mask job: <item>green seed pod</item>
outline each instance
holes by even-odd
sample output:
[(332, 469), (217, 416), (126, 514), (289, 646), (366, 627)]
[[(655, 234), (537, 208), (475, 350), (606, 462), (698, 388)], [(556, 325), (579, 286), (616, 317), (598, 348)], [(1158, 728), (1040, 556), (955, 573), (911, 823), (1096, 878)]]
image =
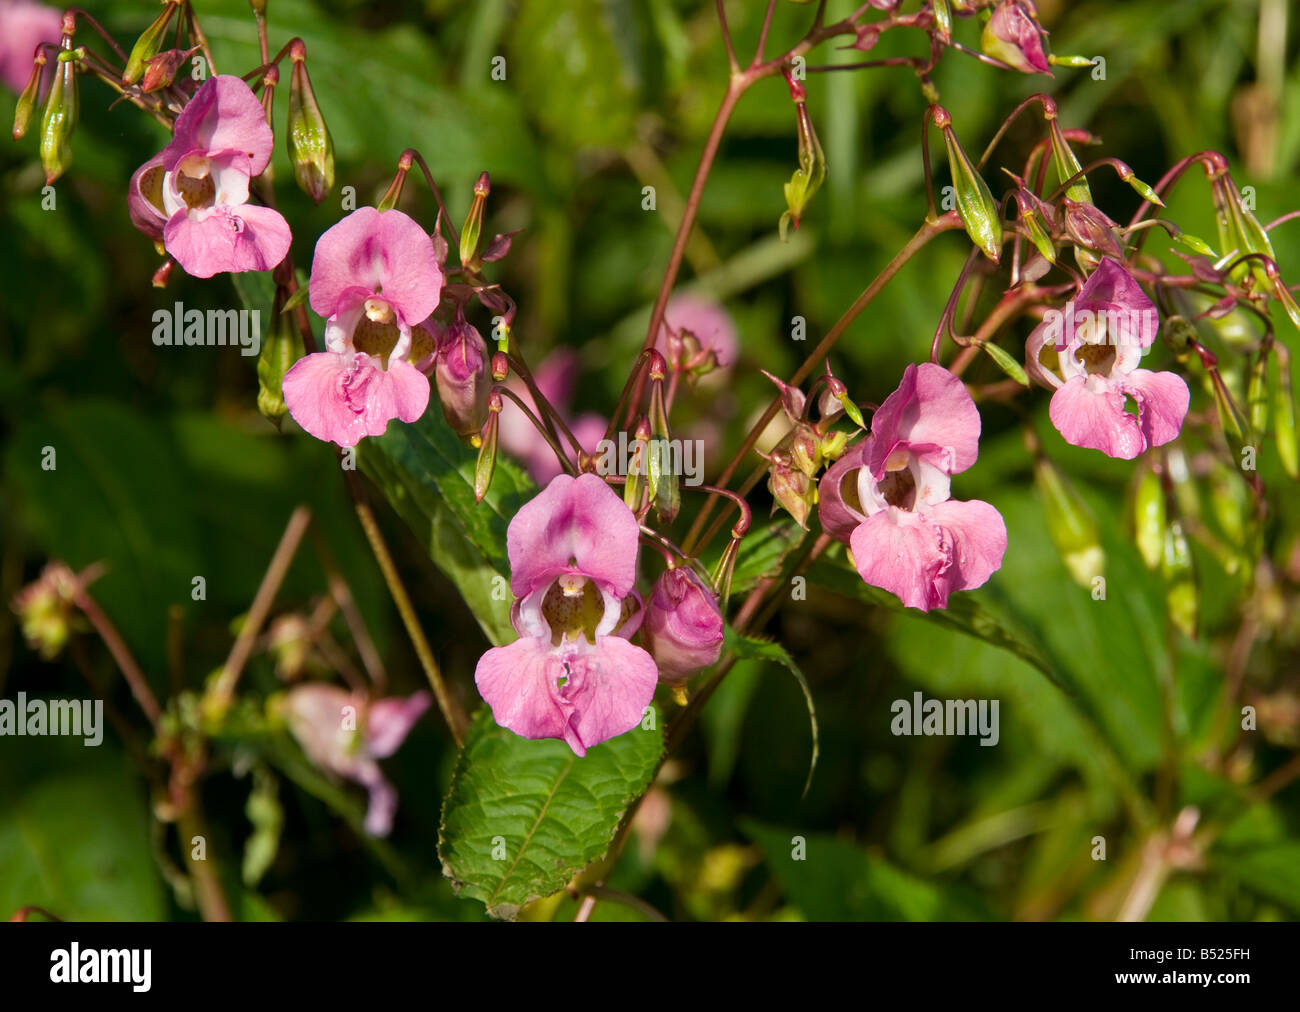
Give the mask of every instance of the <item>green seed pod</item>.
[(1039, 457), (1035, 463), (1035, 485), (1046, 506), (1046, 523), (1052, 540), (1076, 583), (1088, 588), (1096, 577), (1104, 575), (1106, 559), (1100, 540), (1098, 525), (1091, 511), (1076, 490), (1053, 464), (1045, 458)]
[(1153, 469), (1147, 468), (1142, 471), (1134, 490), (1133, 504), (1134, 524), (1134, 536), (1137, 547), (1148, 569), (1155, 570), (1160, 566), (1163, 556), (1167, 524), (1167, 507), (1160, 477)]
[[(1070, 146), (1068, 141), (1053, 112), (1048, 121), (1049, 132), (1054, 162), (1058, 175), (1058, 181), (1062, 183), (1081, 172), (1082, 165)], [(1067, 196), (1076, 202), (1089, 204), (1093, 201), (1087, 178), (1082, 176), (1067, 187), (1066, 192)]]
[(1001, 260), (1002, 230), (999, 209), (987, 184), (977, 171), (957, 140), (948, 111), (936, 105), (932, 113), (934, 122), (943, 132), (958, 211), (968, 236), (982, 250), (986, 257), (996, 264)]
[(1293, 393), (1289, 352), (1279, 344), (1276, 348), (1278, 381), (1273, 391), (1274, 434), (1279, 455), (1285, 471), (1293, 479), (1300, 479), (1300, 442), (1297, 437), (1295, 403)]
[(289, 105), (286, 135), (289, 155), (299, 187), (318, 205), (331, 190), (334, 182), (334, 157), (332, 141), (311, 84), (305, 61), (305, 49), (300, 40), (296, 40), (290, 51), (293, 65), (290, 84)]
[(43, 51), (38, 51), (34, 59), (33, 70), (26, 85), (17, 100), (12, 135), (15, 140), (19, 140), (25, 135), (30, 123), (47, 59)]
[(1173, 520), (1166, 529), (1162, 565), (1162, 571), (1166, 584), (1166, 603), (1170, 619), (1181, 632), (1190, 638), (1196, 638), (1199, 612), (1199, 597), (1196, 581), (1194, 563), (1189, 542), (1179, 521)]
[(137, 40), (129, 56), (122, 78), (123, 84), (128, 85), (136, 84), (144, 74), (146, 66), (160, 51), (170, 22), (180, 4), (171, 0), (167, 0), (163, 10)]
[(72, 156), (70, 141), (78, 116), (78, 96), (76, 74), (78, 58), (76, 51), (64, 50), (59, 53), (58, 62), (42, 119), (40, 153), (47, 184), (52, 183), (64, 173), (71, 162)]

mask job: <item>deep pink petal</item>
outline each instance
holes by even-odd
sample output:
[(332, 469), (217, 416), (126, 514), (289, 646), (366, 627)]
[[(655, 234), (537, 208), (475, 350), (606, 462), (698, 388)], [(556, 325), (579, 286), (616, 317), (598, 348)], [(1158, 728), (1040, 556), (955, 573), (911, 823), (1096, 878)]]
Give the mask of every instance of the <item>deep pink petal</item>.
[(219, 273), (270, 270), (280, 263), (289, 250), (291, 235), (287, 222), (278, 212), (270, 208), (248, 205), (226, 206), (222, 205), (198, 214), (179, 211), (168, 220), (163, 231), (164, 246), (186, 272), (194, 277), (207, 278)]
[(948, 591), (970, 590), (983, 585), (1000, 566), (1007, 547), (1007, 531), (1001, 514), (991, 505), (980, 500), (966, 501), (949, 500), (933, 506), (927, 515), (939, 524), (948, 535), (947, 542), (950, 555), (950, 564), (940, 577)]
[[(827, 470), (818, 485), (818, 511), (823, 530), (834, 539), (847, 543), (855, 529), (866, 520), (865, 514), (853, 503), (857, 503), (857, 471), (864, 466), (873, 437), (869, 436), (849, 450)], [(847, 487), (852, 503), (845, 500), (844, 492)]]
[(1121, 378), (1123, 389), (1137, 399), (1139, 424), (1148, 448), (1163, 445), (1178, 436), (1189, 406), (1190, 392), (1184, 380), (1176, 373), (1138, 369)]
[(1075, 312), (1109, 313), (1121, 323), (1123, 334), (1108, 334), (1108, 340), (1115, 344), (1121, 341), (1138, 343), (1144, 349), (1154, 341), (1158, 327), (1158, 317), (1155, 306), (1135, 278), (1117, 261), (1110, 257), (1103, 257), (1099, 264), (1081, 288), (1075, 300)]
[(963, 382), (943, 367), (927, 362), (919, 365), (909, 364), (900, 385), (874, 414), (871, 424), (874, 440), (867, 465), (878, 478), (884, 474), (886, 458), (902, 443), (906, 443), (913, 454), (950, 474), (961, 473), (977, 460), (981, 420), (973, 401)]
[(133, 225), (148, 237), (161, 240), (167, 216), (162, 208), (161, 183), (164, 173), (162, 152), (139, 167), (133, 174), (128, 186), (128, 212)]
[(266, 121), (265, 110), (251, 90), (240, 78), (230, 75), (218, 75), (208, 79), (199, 89), (176, 120), (173, 139), (162, 152), (167, 169), (171, 169), (180, 158), (196, 148), (206, 152), (241, 151), (250, 158), (251, 176), (257, 176), (266, 168), (273, 146), (273, 133)]
[(946, 605), (946, 593), (935, 583), (949, 562), (941, 528), (923, 514), (915, 514), (891, 507), (871, 516), (853, 531), (850, 542), (855, 564), (864, 581), (893, 593), (899, 597), (904, 605), (925, 611)]
[(366, 718), (367, 749), (374, 758), (384, 758), (393, 754), (404, 740), (415, 723), (429, 708), (432, 702), (432, 695), (426, 691), (419, 691), (406, 698), (389, 698), (376, 701), (370, 705)]
[(1125, 395), (1100, 377), (1075, 376), (1053, 394), (1049, 407), (1049, 418), (1066, 441), (1077, 446), (1095, 449), (1117, 459), (1133, 459), (1144, 451), (1146, 444), (1137, 417), (1125, 410)]
[(510, 523), (507, 534), (508, 553), (512, 569), (511, 587), (517, 598), (523, 598), (560, 573), (575, 570), (597, 581), (618, 597), (626, 596), (635, 582), (639, 529), (635, 516), (619, 496), (597, 475), (586, 473), (576, 478), (559, 474), (539, 495), (521, 508)]
[(310, 277), (310, 303), (314, 311), (326, 319), (338, 311), (340, 297), (349, 288), (358, 286), (380, 294), (396, 312), (402, 322), (410, 326), (425, 320), (438, 305), (443, 279), (430, 236), (414, 220), (398, 210), (380, 212), (372, 207), (361, 207), (327, 230), (317, 243)]

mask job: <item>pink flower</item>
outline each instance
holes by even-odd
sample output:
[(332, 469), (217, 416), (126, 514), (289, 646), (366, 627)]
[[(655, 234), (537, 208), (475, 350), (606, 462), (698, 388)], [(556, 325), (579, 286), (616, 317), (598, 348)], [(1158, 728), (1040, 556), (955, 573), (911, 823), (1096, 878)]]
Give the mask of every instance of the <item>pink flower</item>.
[(1027, 0), (1004, 0), (994, 11), (984, 29), (981, 42), (984, 53), (997, 59), (1024, 73), (1041, 73), (1053, 77), (1043, 44), (1042, 31), (1037, 22), (1035, 5)]
[[(0, 79), (12, 92), (19, 93), (25, 88), (33, 70), (33, 60), (37, 46), (43, 43), (59, 44), (62, 36), (61, 28), (62, 16), (58, 10), (30, 0), (0, 0)], [(45, 70), (49, 75), (52, 58)]]
[(908, 365), (899, 388), (889, 396), (873, 416), (870, 435), (828, 469), (819, 486), (819, 514), (825, 532), (850, 545), (855, 565), (865, 582), (896, 594), (906, 606), (926, 610), (946, 607), (950, 592), (980, 587), (1000, 566), (1008, 542), (1004, 522), (996, 509), (983, 501), (955, 501), (950, 498), (950, 476), (970, 468), (977, 458), (980, 423), (978, 412), (962, 382), (938, 365)]
[[(1178, 435), (1191, 398), (1185, 381), (1174, 373), (1149, 371), (1138, 367), (1144, 350), (1153, 344), (1159, 325), (1157, 310), (1136, 281), (1117, 260), (1104, 258), (1063, 313), (1054, 313), (1034, 330), (1027, 342), (1027, 364), (1034, 377), (1055, 389), (1048, 411), (1053, 424), (1069, 444), (1100, 450), (1114, 458), (1133, 459), (1150, 447), (1166, 444)], [(1056, 351), (1060, 377), (1046, 368), (1039, 357), (1049, 342)], [(1137, 402), (1136, 416), (1125, 409), (1129, 396)]]
[(390, 698), (367, 703), (365, 699), (336, 686), (320, 684), (301, 684), (287, 691), (285, 713), (288, 727), (311, 761), (322, 769), (362, 785), (369, 791), (369, 802), (364, 824), (365, 831), (372, 836), (386, 836), (390, 832), (397, 803), (397, 792), (382, 773), (376, 760), (391, 756), (403, 742), (413, 725), (430, 706), (432, 698), (428, 692), (418, 692), (406, 699)]
[[(592, 453), (604, 435), (607, 422), (600, 414), (588, 412), (572, 418), (570, 413), (578, 372), (577, 354), (571, 349), (560, 346), (534, 368), (534, 379), (543, 396), (558, 410), (583, 448)], [(533, 478), (539, 485), (545, 485), (563, 470), (553, 450), (537, 430), (511, 402), (507, 402), (499, 423), (499, 445), (509, 453), (522, 459)], [(531, 394), (521, 381), (511, 379), (510, 387), (535, 414), (537, 407)], [(569, 450), (567, 440), (562, 446)]]
[(430, 393), (429, 380), (411, 363), (426, 360), (433, 351), (433, 335), (422, 325), (439, 303), (443, 279), (429, 235), (414, 221), (400, 211), (362, 207), (329, 229), (316, 244), (310, 281), (310, 304), (325, 320), (325, 351), (304, 356), (284, 375), (283, 388), (286, 405), (299, 426), (317, 438), (353, 447), (362, 437), (382, 435), (393, 417), (412, 423), (426, 411)]
[(133, 224), (148, 236), (162, 239), (165, 248), (189, 275), (206, 278), (222, 272), (267, 271), (280, 263), (288, 252), (292, 236), (284, 218), (273, 209), (248, 203), (250, 182), (267, 167), (274, 140), (262, 106), (247, 85), (236, 76), (220, 75), (207, 79), (176, 119), (172, 142), (135, 172), (129, 186), (128, 205)]
[(512, 644), (487, 650), (477, 665), (475, 681), (498, 724), (528, 739), (555, 738), (564, 740), (579, 757), (593, 745), (629, 731), (641, 721), (655, 691), (658, 670), (650, 654), (627, 641), (641, 618), (623, 619), (624, 603), (633, 604), (640, 530), (634, 514), (602, 479), (589, 473), (576, 478), (561, 474), (515, 515), (507, 530), (507, 548), (512, 570), (511, 589), (516, 598), (511, 617), (520, 638)]
[(660, 577), (647, 601), (642, 631), (643, 638), (659, 669), (660, 681), (681, 682), (695, 672), (713, 665), (719, 658), (724, 638), (724, 622), (716, 595), (689, 566), (667, 569)]

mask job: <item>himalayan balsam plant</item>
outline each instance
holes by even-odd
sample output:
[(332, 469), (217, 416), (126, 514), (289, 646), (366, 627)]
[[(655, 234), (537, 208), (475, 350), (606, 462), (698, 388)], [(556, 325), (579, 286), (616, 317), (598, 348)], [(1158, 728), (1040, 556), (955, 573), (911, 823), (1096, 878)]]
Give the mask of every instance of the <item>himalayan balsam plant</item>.
[[(28, 639), (52, 658), (86, 622), (104, 639), (150, 727), (158, 813), (184, 837), (200, 817), (203, 782), (229, 765), (222, 742), (245, 733), (282, 743), (356, 802), (354, 828), (368, 838), (387, 836), (402, 808), (382, 767), (427, 708), (460, 751), (441, 810), (440, 860), (458, 892), (503, 918), (567, 887), (587, 917), (683, 740), (739, 661), (774, 660), (796, 675), (809, 703), (812, 783), (819, 749), (814, 693), (769, 628), (797, 585), (829, 586), (861, 614), (894, 609), (1030, 655), (1017, 630), (984, 604), (1022, 548), (994, 485), (980, 480), (982, 420), (991, 407), (1023, 420), (1017, 465), (1035, 476), (1048, 531), (1071, 576), (1058, 595), (1104, 600), (1107, 556), (1085, 485), (1047, 457), (1067, 444), (1121, 467), (1133, 490), (1129, 534), (1166, 589), (1165, 637), (1192, 642), (1200, 620), (1191, 544), (1264, 574), (1266, 562), (1217, 541), (1191, 511), (1205, 490), (1232, 482), (1248, 547), (1268, 519), (1257, 455), (1275, 454), (1289, 480), (1300, 478), (1289, 356), (1296, 333), (1274, 334), (1274, 305), (1300, 330), (1300, 311), (1275, 256), (1265, 227), (1217, 151), (1190, 152), (1149, 185), (1082, 126), (1063, 123), (1051, 96), (1030, 94), (989, 138), (971, 137), (941, 103), (935, 72), (942, 60), (977, 60), (979, 73), (1015, 78), (1087, 72), (1091, 60), (1054, 54), (1031, 0), (871, 0), (836, 21), (809, 3), (806, 35), (790, 43), (769, 38), (775, 0), (769, 2), (753, 56), (743, 59), (718, 3), (729, 74), (685, 199), (638, 353), (607, 361), (624, 381), (613, 408), (579, 382), (580, 360), (563, 344), (541, 357), (497, 266), (528, 248), (529, 231), (492, 233), (493, 191), (487, 164), (455, 221), (424, 156), (396, 146), (393, 182), (316, 235), (278, 209), (277, 192), (295, 184), (318, 205), (336, 193), (330, 94), (346, 82), (310, 78), (308, 47), (296, 37), (272, 52), (266, 0), (250, 4), (261, 52), (256, 66), (217, 68), (194, 4), (169, 0), (129, 49), (80, 9), (61, 16), (23, 0), (29, 27), (5, 37), (2, 72), (19, 93), (13, 137), (36, 150), (50, 184), (73, 163), (82, 83), (94, 77), (162, 128), (158, 151), (121, 182), (115, 214), (158, 250), (153, 286), (229, 274), (269, 323), (248, 395), (284, 439), (334, 444), (342, 480), (429, 684), (428, 692), (392, 697), (375, 670), (346, 673), (313, 645), (311, 621), (272, 613), (276, 592), (307, 531), (326, 554), (332, 533), (303, 507), (294, 513), (225, 663), (202, 685), (160, 700), (91, 590), (97, 569), (76, 573), (56, 560), (13, 601)], [(789, 375), (773, 374), (731, 460), (701, 460), (676, 408), (691, 391), (714, 397), (755, 364), (746, 334), (719, 302), (683, 287), (683, 264), (732, 112), (767, 77), (785, 80), (793, 169), (771, 231), (788, 242), (817, 210), (819, 188), (835, 171), (806, 82), (830, 70), (913, 79), (928, 104), (914, 151), (927, 185), (911, 235)], [(455, 584), (488, 642), (472, 671), (443, 671), (376, 520), (376, 495), (429, 541), (434, 564)], [(969, 251), (945, 302), (918, 309), (934, 326), (923, 334), (872, 316), (875, 300), (925, 246), (960, 240)], [(878, 404), (853, 391), (835, 357), (845, 341), (891, 341), (911, 363), (871, 382)], [(1137, 802), (1149, 826), (1186, 846), (1162, 853), (1160, 870), (1195, 866), (1206, 845), (1193, 808), (1174, 808)], [(1201, 239), (1164, 216), (1165, 199), (1200, 171), (1219, 232)], [(814, 53), (834, 45), (868, 55), (887, 33), (910, 36), (923, 55), (816, 66)], [(1222, 356), (1206, 345), (1203, 327), (1239, 311), (1257, 330)], [(250, 656), (269, 653), (285, 687), (266, 696), (240, 686)], [(1098, 177), (1119, 177), (1140, 201), (1128, 216), (1093, 199)], [(195, 870), (194, 898), (206, 918), (233, 915), (218, 886)], [(1151, 890), (1129, 881), (1114, 916), (1143, 917)], [(1012, 128), (1031, 138), (1024, 161), (1007, 162)], [(293, 181), (269, 171), (276, 143), (286, 146)], [(348, 614), (362, 656), (374, 648)], [(973, 20), (979, 48), (956, 40)], [(429, 194), (407, 191), (414, 170)]]

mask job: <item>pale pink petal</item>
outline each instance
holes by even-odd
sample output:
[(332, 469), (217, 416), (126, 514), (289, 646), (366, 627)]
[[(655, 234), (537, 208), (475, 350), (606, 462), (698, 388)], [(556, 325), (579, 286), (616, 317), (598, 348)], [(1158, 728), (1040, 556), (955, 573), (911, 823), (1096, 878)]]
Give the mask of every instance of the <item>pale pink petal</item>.
[(397, 791), (375, 766), (373, 771), (363, 782), (368, 791), (368, 804), (363, 826), (365, 833), (374, 837), (386, 837), (390, 833), (398, 802)]
[(286, 220), (274, 209), (250, 205), (216, 206), (201, 212), (179, 211), (168, 220), (163, 232), (164, 246), (186, 272), (194, 277), (207, 278), (219, 273), (270, 270), (280, 263), (289, 250), (291, 235)]
[(1180, 376), (1172, 372), (1137, 369), (1122, 378), (1123, 389), (1137, 400), (1139, 423), (1148, 448), (1166, 444), (1178, 436), (1189, 406), (1190, 393), (1186, 383)]
[(367, 749), (374, 758), (384, 758), (393, 754), (405, 739), (415, 723), (429, 708), (432, 702), (432, 695), (426, 691), (419, 691), (406, 698), (389, 698), (376, 701), (370, 705), (366, 718)]
[(257, 176), (266, 168), (273, 146), (273, 133), (266, 121), (265, 110), (251, 90), (240, 78), (230, 75), (219, 75), (210, 78), (201, 86), (176, 120), (173, 139), (162, 152), (167, 169), (171, 169), (188, 152), (197, 149), (213, 154), (225, 151), (241, 151), (251, 160), (251, 176)]
[(981, 420), (973, 401), (963, 382), (943, 367), (927, 362), (919, 365), (909, 364), (900, 385), (872, 416), (871, 431), (875, 437), (868, 461), (869, 468), (878, 478), (884, 475), (886, 458), (903, 443), (917, 457), (928, 461), (950, 474), (961, 473), (977, 460)]
[(569, 679), (561, 691), (574, 707), (563, 736), (576, 754), (582, 757), (586, 749), (637, 727), (653, 699), (658, 677), (657, 667), (651, 655), (641, 648), (617, 636), (608, 636), (570, 656), (567, 665)]
[(940, 578), (946, 586), (945, 599), (948, 591), (970, 590), (983, 585), (1000, 566), (1007, 547), (1007, 534), (1004, 521), (999, 512), (989, 504), (979, 500), (965, 501), (950, 500), (933, 506), (927, 514), (947, 532), (950, 563)]
[(361, 207), (327, 230), (318, 241), (313, 260), (310, 282), (310, 305), (320, 315), (327, 318), (337, 313), (340, 298), (347, 288), (361, 287), (378, 294), (393, 308), (403, 323), (410, 326), (425, 320), (438, 305), (443, 279), (430, 236), (411, 218), (397, 210), (381, 212), (372, 207)]
[(946, 593), (936, 587), (936, 581), (949, 562), (949, 555), (944, 549), (943, 536), (939, 526), (925, 516), (890, 507), (871, 516), (851, 533), (850, 543), (856, 568), (865, 582), (894, 593), (904, 605), (925, 611), (946, 605)]
[(1117, 459), (1133, 459), (1143, 452), (1147, 445), (1136, 416), (1125, 410), (1126, 397), (1122, 391), (1113, 388), (1105, 378), (1076, 376), (1068, 381), (1053, 394), (1049, 407), (1049, 418), (1066, 441), (1077, 446), (1095, 449)]
[(1137, 281), (1124, 266), (1111, 257), (1103, 257), (1098, 266), (1083, 285), (1075, 300), (1076, 312), (1107, 313), (1112, 321), (1119, 324), (1121, 333), (1107, 335), (1111, 343), (1136, 343), (1143, 348), (1149, 347), (1155, 338), (1158, 327), (1158, 316), (1155, 306)]
[[(20, 93), (25, 87), (33, 71), (33, 59), (37, 45), (43, 43), (59, 44), (61, 38), (61, 13), (58, 9), (28, 0), (0, 0), (0, 79), (13, 93)], [(46, 74), (50, 74), (53, 58), (47, 63)]]
[(392, 391), (393, 416), (407, 423), (416, 422), (424, 413), (430, 400), (430, 385), (427, 377), (407, 361), (397, 361), (388, 367), (385, 378)]
[(563, 572), (579, 572), (597, 581), (619, 598), (626, 595), (634, 585), (639, 544), (639, 526), (634, 515), (619, 496), (597, 475), (586, 473), (576, 478), (559, 474), (541, 493), (521, 508), (511, 522), (507, 532), (508, 553), (512, 569), (511, 587), (517, 597), (524, 597)]
[(285, 403), (292, 417), (308, 433), (320, 440), (334, 442), (343, 447), (353, 446), (367, 434), (364, 420), (350, 405), (346, 388), (351, 368), (345, 356), (327, 352), (308, 354), (297, 361), (285, 375), (282, 386)]
[(524, 638), (506, 646), (491, 648), (479, 659), (475, 674), (475, 683), (482, 698), (488, 703), (497, 724), (525, 738), (565, 738), (571, 707), (565, 704), (560, 694), (559, 679), (566, 675), (559, 654), (552, 651), (546, 639)]

